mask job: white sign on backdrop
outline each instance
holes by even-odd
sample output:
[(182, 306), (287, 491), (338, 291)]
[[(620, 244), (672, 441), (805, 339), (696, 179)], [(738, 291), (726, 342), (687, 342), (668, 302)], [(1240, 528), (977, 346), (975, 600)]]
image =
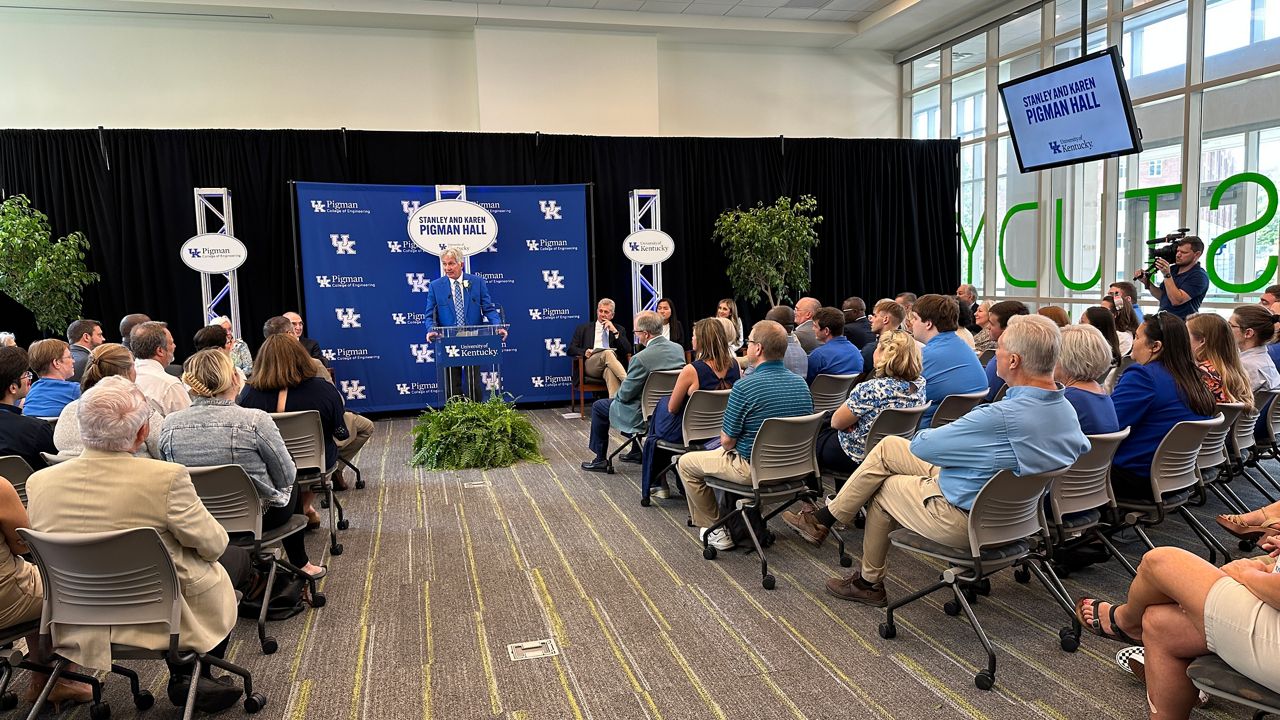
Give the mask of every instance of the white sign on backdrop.
[(449, 247), (460, 247), (467, 256), (482, 252), (495, 242), (498, 232), (498, 224), (491, 212), (475, 203), (457, 199), (447, 199), (432, 202), (421, 206), (410, 214), (407, 226), (408, 236), (419, 248), (438, 257)]
[(247, 260), (247, 248), (241, 241), (229, 235), (210, 233), (195, 236), (185, 241), (180, 250), (180, 258), (190, 269), (207, 274), (221, 274), (230, 272), (241, 266)]
[(650, 265), (663, 262), (671, 257), (675, 248), (675, 242), (667, 233), (658, 230), (646, 229), (631, 234), (623, 241), (623, 252), (626, 257), (634, 262), (646, 265)]

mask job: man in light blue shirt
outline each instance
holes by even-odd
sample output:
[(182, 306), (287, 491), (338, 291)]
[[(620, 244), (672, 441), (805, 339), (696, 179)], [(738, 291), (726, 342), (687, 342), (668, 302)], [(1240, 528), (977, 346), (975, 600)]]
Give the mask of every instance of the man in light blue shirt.
[(844, 334), (844, 313), (833, 307), (823, 307), (814, 314), (815, 336), (820, 344), (809, 354), (806, 381), (811, 384), (818, 374), (843, 375), (856, 375), (861, 373), (863, 368), (863, 359), (859, 349), (852, 344)]
[(835, 522), (850, 523), (860, 507), (867, 513), (861, 569), (846, 578), (827, 581), (827, 592), (840, 598), (878, 606), (888, 604), (884, 584), (890, 531), (901, 525), (936, 542), (953, 547), (968, 547), (968, 513), (980, 489), (998, 472), (1006, 469), (1025, 476), (1069, 466), (1090, 447), (1072, 406), (1064, 397), (1064, 389), (1052, 379), (1061, 341), (1057, 326), (1046, 317), (1034, 315), (1013, 318), (997, 346), (997, 370), (1010, 387), (1003, 402), (981, 406), (942, 428), (921, 430), (912, 441), (890, 436), (879, 443), (828, 505), (814, 512), (783, 512), (784, 521), (811, 543), (820, 545)]
[(987, 390), (987, 379), (973, 349), (957, 335), (959, 308), (955, 297), (930, 294), (918, 299), (907, 319), (909, 328), (916, 340), (924, 344), (922, 374), (926, 381), (926, 398), (931, 402), (921, 419), (920, 427), (930, 427), (933, 416), (942, 400), (948, 395), (980, 392)]

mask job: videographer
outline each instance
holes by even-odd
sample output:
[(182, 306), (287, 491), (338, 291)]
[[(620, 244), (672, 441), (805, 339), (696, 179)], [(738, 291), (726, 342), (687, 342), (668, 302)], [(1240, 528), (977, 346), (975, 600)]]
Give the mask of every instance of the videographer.
[(1209, 286), (1207, 271), (1198, 264), (1204, 249), (1203, 241), (1194, 235), (1176, 239), (1176, 253), (1173, 265), (1163, 257), (1155, 257), (1153, 267), (1164, 275), (1163, 283), (1157, 285), (1152, 282), (1147, 270), (1140, 270), (1133, 279), (1143, 284), (1152, 295), (1158, 299), (1160, 311), (1167, 311), (1184, 320), (1190, 315), (1197, 312)]

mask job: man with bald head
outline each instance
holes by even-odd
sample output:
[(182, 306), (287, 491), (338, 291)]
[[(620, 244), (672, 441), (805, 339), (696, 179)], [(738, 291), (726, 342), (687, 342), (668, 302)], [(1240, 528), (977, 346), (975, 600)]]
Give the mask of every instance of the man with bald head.
[(319, 345), (315, 340), (303, 335), (304, 322), (300, 315), (293, 311), (288, 311), (283, 313), (283, 317), (289, 320), (291, 324), (293, 334), (312, 357), (320, 361), (326, 368), (330, 365), (325, 357)]
[(713, 491), (705, 485), (704, 478), (710, 476), (749, 486), (751, 485), (750, 458), (755, 439), (763, 422), (769, 418), (807, 415), (813, 411), (811, 396), (803, 378), (787, 370), (782, 361), (787, 349), (787, 332), (779, 323), (765, 319), (752, 327), (744, 348), (753, 371), (733, 385), (725, 411), (719, 449), (687, 453), (679, 458), (677, 467), (684, 484), (686, 498), (694, 524), (700, 528), (700, 538), (718, 549), (727, 550), (735, 545), (723, 526), (708, 534), (708, 529), (719, 521), (719, 510)]
[(766, 319), (779, 323), (788, 333), (788, 344), (783, 360), (784, 367), (802, 378), (806, 376), (808, 368), (808, 356), (795, 334), (794, 313), (791, 307), (783, 305), (770, 309), (766, 315)]
[(806, 354), (811, 353), (819, 344), (816, 335), (816, 329), (813, 322), (814, 313), (821, 308), (821, 303), (813, 297), (804, 297), (796, 302), (794, 312), (795, 334)]

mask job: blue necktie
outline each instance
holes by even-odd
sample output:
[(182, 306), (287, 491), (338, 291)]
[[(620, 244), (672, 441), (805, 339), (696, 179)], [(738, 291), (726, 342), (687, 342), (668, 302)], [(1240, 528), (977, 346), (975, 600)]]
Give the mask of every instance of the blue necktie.
[(465, 316), (463, 299), (461, 285), (461, 281), (451, 281), (453, 286), (453, 298), (455, 313), (455, 325), (460, 326), (464, 325)]
[(602, 349), (608, 349), (610, 346), (609, 337), (609, 333), (606, 327), (602, 323), (601, 327), (602, 343)]

